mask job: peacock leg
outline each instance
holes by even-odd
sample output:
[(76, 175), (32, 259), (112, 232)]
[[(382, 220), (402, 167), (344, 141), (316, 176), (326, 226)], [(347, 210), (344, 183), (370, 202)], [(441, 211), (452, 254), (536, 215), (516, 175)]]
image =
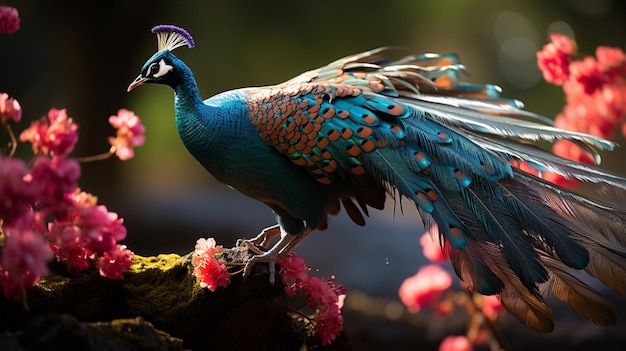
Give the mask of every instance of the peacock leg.
[(304, 228), (303, 231), (296, 235), (295, 238), (288, 243), (288, 245), (283, 248), (279, 253), (279, 255), (286, 255), (298, 245), (303, 240), (311, 233), (313, 232), (313, 230), (308, 228)]
[(280, 227), (277, 223), (276, 225), (265, 228), (254, 238), (245, 240), (251, 250), (257, 254), (262, 254), (264, 251), (259, 250), (256, 246), (260, 246), (264, 248), (269, 248), (270, 241), (275, 237), (282, 233)]
[[(246, 263), (243, 275), (248, 276), (253, 266), (257, 263), (269, 263), (269, 280), (272, 285), (275, 281), (275, 265), (279, 256), (284, 256), (300, 242), (305, 237), (313, 231), (307, 227), (303, 231), (295, 235), (289, 234), (280, 229), (281, 237), (278, 242), (267, 251), (251, 257)], [(256, 247), (252, 250), (251, 242), (247, 242), (250, 249), (254, 252), (259, 251)], [(273, 230), (274, 226), (267, 229)]]

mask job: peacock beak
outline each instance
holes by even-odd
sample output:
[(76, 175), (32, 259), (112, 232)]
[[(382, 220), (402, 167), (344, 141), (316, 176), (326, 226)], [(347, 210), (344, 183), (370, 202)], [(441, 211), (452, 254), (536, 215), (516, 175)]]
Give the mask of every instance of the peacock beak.
[(149, 80), (148, 78), (144, 77), (140, 74), (128, 87), (127, 90), (127, 92), (129, 92), (135, 88), (143, 84)]

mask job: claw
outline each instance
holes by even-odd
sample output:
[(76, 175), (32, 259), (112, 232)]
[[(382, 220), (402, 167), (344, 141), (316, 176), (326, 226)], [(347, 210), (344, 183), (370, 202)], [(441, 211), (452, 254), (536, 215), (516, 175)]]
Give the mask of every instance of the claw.
[(278, 254), (277, 250), (272, 250), (253, 256), (246, 262), (244, 269), (243, 276), (246, 277), (250, 274), (252, 267), (257, 263), (268, 263), (269, 273), (269, 280), (270, 284), (274, 284), (275, 280), (275, 265), (278, 258)]
[(244, 240), (249, 245), (253, 252), (258, 253), (256, 254), (261, 254), (262, 252), (256, 248), (252, 249), (253, 246), (260, 246), (265, 248), (269, 248), (269, 244), (272, 239), (282, 233), (280, 227), (277, 223), (276, 225), (263, 229), (257, 236), (251, 239)]
[[(274, 284), (275, 280), (275, 266), (279, 257), (285, 256), (300, 242), (309, 234), (312, 232), (312, 229), (306, 228), (301, 232), (295, 235), (289, 234), (281, 229), (279, 225), (263, 229), (259, 235), (252, 239), (243, 241), (255, 255), (248, 260), (244, 268), (243, 276), (246, 277), (250, 274), (253, 266), (257, 263), (269, 263), (269, 276), (270, 284)], [(269, 241), (280, 233), (281, 237), (278, 242), (267, 251), (260, 250), (258, 246), (267, 248)]]

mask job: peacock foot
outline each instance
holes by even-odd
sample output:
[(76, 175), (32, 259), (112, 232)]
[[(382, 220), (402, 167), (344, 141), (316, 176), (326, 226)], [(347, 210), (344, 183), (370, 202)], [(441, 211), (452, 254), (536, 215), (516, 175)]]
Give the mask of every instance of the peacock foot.
[[(270, 284), (274, 284), (275, 280), (275, 266), (279, 257), (278, 250), (274, 250), (274, 247), (268, 251), (260, 254), (257, 254), (249, 258), (245, 265), (243, 275), (245, 278), (249, 275), (254, 265), (258, 263), (267, 263), (269, 270), (269, 280)], [(252, 246), (249, 247), (252, 249)]]
[[(310, 233), (312, 232), (312, 229), (306, 228), (301, 232), (295, 235), (289, 234), (283, 231), (278, 224), (264, 229), (255, 238), (243, 241), (254, 254), (246, 263), (243, 274), (245, 277), (249, 275), (254, 264), (259, 263), (269, 263), (269, 268), (270, 282), (272, 285), (275, 281), (275, 266), (279, 257), (286, 257), (290, 251)], [(269, 248), (269, 243), (273, 237), (277, 236), (279, 233), (281, 237), (268, 251), (263, 250)]]
[(256, 237), (249, 239), (243, 241), (248, 244), (249, 248), (255, 253), (260, 255), (265, 252), (258, 249), (259, 246), (268, 249), (270, 243), (273, 238), (281, 234), (281, 229), (278, 224), (268, 227), (262, 230)]

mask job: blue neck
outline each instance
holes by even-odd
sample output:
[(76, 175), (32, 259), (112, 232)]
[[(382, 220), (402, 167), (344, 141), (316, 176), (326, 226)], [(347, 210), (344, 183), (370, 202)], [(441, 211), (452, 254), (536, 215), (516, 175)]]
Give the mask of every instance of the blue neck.
[(175, 92), (174, 106), (176, 119), (176, 125), (182, 141), (191, 154), (199, 160), (205, 167), (210, 168), (219, 163), (228, 161), (232, 155), (230, 151), (233, 140), (254, 140), (254, 138), (242, 137), (242, 134), (257, 133), (249, 122), (245, 124), (248, 119), (240, 117), (246, 116), (247, 108), (240, 92), (236, 91), (230, 91), (216, 95), (204, 101), (200, 97), (199, 89), (191, 71), (181, 60), (176, 66), (180, 71), (180, 80), (171, 85)]
[(186, 147), (194, 154), (210, 147), (210, 145), (215, 138), (212, 132), (215, 128), (216, 119), (209, 118), (218, 113), (218, 107), (206, 105), (202, 100), (197, 84), (192, 72), (180, 59), (176, 67), (181, 71), (180, 80), (172, 86), (175, 93), (174, 107), (176, 120), (176, 125), (181, 138)]

